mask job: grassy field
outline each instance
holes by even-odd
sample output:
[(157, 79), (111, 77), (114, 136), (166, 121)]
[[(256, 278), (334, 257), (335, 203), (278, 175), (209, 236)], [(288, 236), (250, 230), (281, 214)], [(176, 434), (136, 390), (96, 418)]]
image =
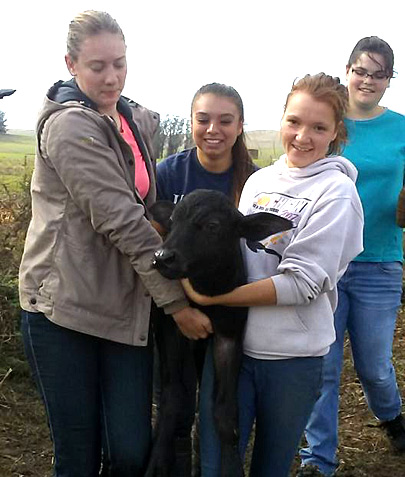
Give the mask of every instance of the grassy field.
[(0, 183), (4, 187), (5, 186), (12, 191), (18, 189), (19, 185), (25, 174), (30, 174), (33, 166), (35, 149), (35, 137), (32, 135), (17, 135), (11, 134), (1, 135), (0, 133)]

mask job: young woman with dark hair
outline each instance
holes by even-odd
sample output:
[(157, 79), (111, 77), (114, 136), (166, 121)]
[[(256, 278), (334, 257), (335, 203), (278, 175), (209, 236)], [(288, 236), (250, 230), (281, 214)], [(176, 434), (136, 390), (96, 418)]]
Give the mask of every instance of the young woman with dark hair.
[[(191, 128), (195, 147), (180, 152), (166, 158), (157, 165), (157, 184), (158, 198), (168, 200), (177, 203), (187, 194), (197, 189), (217, 190), (225, 194), (238, 204), (243, 185), (247, 179), (257, 168), (250, 157), (246, 145), (243, 131), (244, 115), (243, 103), (239, 94), (233, 87), (218, 83), (203, 85), (195, 94), (191, 106)], [(194, 421), (196, 405), (196, 384), (202, 372), (206, 343), (195, 343), (195, 366), (190, 367), (187, 362), (184, 371), (184, 380), (191, 396), (182, 412), (181, 424), (177, 430), (177, 438), (175, 443), (176, 455), (175, 467), (171, 475), (178, 477), (191, 477), (191, 429)]]
[(198, 188), (218, 190), (232, 198), (234, 202), (238, 204), (241, 191), (246, 180), (253, 171), (257, 169), (250, 157), (245, 142), (243, 129), (244, 117), (244, 110), (241, 97), (233, 87), (217, 83), (211, 83), (201, 87), (194, 96), (191, 107), (191, 128), (195, 147), (170, 156), (157, 165), (157, 177), (158, 197), (176, 202), (186, 194)]
[(394, 54), (387, 42), (375, 36), (362, 38), (354, 48), (346, 65), (349, 106), (345, 121), (348, 132), (348, 142), (342, 154), (356, 166), (359, 173), (356, 185), (363, 205), (365, 218), (364, 237), (364, 251), (353, 260), (338, 285), (338, 307), (335, 314), (336, 341), (325, 359), (323, 388), (306, 429), (307, 447), (301, 450), (302, 467), (298, 476), (333, 476), (337, 467), (339, 388), (343, 359), (344, 336), (346, 329), (350, 340), (354, 365), (370, 409), (380, 422), (394, 448), (399, 451), (405, 452), (405, 423), (401, 411), (401, 398), (392, 361), (392, 346), (397, 314), (402, 292), (403, 231), (396, 223), (396, 209), (399, 195), (404, 183), (405, 161), (405, 117), (382, 106), (380, 102), (393, 77)]

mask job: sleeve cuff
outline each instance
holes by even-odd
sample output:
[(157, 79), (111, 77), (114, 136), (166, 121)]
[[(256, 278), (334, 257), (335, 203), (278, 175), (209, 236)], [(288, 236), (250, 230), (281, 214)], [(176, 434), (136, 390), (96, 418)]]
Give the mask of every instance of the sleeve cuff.
[(163, 309), (165, 313), (166, 314), (170, 315), (179, 311), (185, 308), (190, 305), (186, 298), (169, 304), (164, 306)]

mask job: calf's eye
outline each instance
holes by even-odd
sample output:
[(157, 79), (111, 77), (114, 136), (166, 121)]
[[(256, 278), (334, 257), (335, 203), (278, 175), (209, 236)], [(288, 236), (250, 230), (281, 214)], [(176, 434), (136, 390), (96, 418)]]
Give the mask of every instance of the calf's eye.
[(220, 223), (218, 222), (209, 222), (207, 223), (206, 223), (204, 228), (209, 232), (212, 233), (218, 232), (220, 228)]

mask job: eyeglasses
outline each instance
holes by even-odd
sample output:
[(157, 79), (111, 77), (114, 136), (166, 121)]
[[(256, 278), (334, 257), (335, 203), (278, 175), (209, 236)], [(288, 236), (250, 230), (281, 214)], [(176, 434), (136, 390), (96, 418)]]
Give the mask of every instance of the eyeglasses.
[(352, 67), (351, 69), (353, 73), (357, 76), (361, 78), (365, 78), (369, 77), (377, 81), (381, 81), (389, 78), (391, 76), (382, 70), (377, 71), (373, 73), (370, 73), (364, 69), (360, 68), (356, 68)]

